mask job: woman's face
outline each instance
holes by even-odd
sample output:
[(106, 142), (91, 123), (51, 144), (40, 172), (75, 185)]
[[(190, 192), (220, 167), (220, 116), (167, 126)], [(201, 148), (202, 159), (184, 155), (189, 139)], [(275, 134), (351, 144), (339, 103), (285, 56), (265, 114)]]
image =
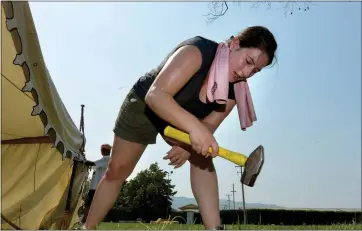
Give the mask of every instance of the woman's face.
[(268, 57), (266, 53), (257, 48), (240, 48), (239, 43), (239, 38), (234, 38), (230, 45), (230, 57), (229, 63), (230, 73), (229, 82), (235, 82), (246, 79), (251, 77), (258, 72), (267, 65), (269, 61)]

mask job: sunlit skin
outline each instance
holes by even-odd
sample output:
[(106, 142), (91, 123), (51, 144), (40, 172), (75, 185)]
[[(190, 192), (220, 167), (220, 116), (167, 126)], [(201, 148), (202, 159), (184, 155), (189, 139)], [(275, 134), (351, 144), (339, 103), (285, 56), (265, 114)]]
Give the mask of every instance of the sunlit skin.
[(231, 50), (229, 59), (230, 59), (229, 67), (230, 69), (230, 73), (229, 82), (235, 82), (252, 77), (255, 74), (262, 70), (266, 66), (267, 66), (269, 61), (268, 57), (265, 52), (257, 48), (240, 48), (238, 39), (234, 39), (230, 45), (230, 50)]

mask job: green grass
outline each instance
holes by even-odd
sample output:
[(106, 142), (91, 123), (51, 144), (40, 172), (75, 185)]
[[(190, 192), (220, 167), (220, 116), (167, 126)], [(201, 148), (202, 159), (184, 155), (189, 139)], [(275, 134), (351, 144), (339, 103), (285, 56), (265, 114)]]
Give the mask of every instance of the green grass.
[[(362, 228), (361, 224), (337, 224), (335, 225), (324, 226), (322, 225), (315, 225), (293, 226), (267, 225), (226, 225), (227, 230), (361, 230)], [(163, 225), (159, 224), (139, 223), (101, 223), (97, 229), (108, 230), (205, 230), (204, 225), (191, 225), (179, 224)]]

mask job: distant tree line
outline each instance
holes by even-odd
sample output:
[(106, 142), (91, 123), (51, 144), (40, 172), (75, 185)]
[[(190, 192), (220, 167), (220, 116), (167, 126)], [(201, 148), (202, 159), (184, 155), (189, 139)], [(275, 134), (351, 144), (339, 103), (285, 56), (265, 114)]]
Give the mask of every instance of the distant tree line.
[[(346, 224), (362, 224), (362, 212), (322, 211), (311, 211), (289, 210), (259, 209), (249, 209), (247, 212), (247, 218), (248, 224), (261, 225), (323, 225)], [(159, 218), (165, 218), (163, 211), (153, 211), (152, 213), (145, 210), (141, 210), (137, 212), (130, 212), (114, 209), (109, 212), (104, 221), (107, 222), (134, 221), (140, 219), (145, 222), (149, 222), (152, 220), (156, 220)], [(243, 224), (243, 210), (221, 210), (220, 214), (223, 224)], [(173, 211), (169, 214), (170, 218), (181, 223), (185, 223), (186, 219), (186, 212), (178, 211)], [(202, 220), (199, 213), (195, 213), (194, 219), (196, 224), (202, 224)]]

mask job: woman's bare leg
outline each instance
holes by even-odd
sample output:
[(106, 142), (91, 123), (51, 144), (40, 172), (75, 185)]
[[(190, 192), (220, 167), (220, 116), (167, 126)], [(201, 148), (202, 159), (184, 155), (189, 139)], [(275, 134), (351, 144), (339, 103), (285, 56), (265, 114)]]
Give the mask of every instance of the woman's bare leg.
[(102, 179), (98, 185), (91, 205), (85, 225), (85, 228), (88, 229), (95, 230), (97, 226), (104, 218), (108, 212), (113, 206), (116, 200), (119, 195), (120, 187), (132, 172), (144, 151), (147, 146), (142, 144), (135, 143), (127, 141), (115, 136), (113, 146), (112, 153), (108, 168), (105, 174)]
[(202, 155), (191, 153), (190, 164), (191, 185), (193, 193), (198, 204), (203, 223), (206, 229), (214, 228), (221, 225), (220, 219), (219, 208), (219, 201), (218, 184), (216, 172), (211, 158), (204, 158)]

